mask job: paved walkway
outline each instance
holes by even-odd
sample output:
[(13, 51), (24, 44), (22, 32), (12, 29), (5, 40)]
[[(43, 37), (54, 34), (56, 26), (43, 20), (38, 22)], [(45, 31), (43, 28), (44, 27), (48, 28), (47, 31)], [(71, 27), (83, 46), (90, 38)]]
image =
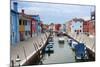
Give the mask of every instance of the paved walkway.
[(78, 41), (81, 42), (85, 43), (86, 47), (87, 47), (94, 52), (95, 52), (95, 37), (90, 37), (84, 34), (80, 34), (78, 35), (70, 33), (69, 35)]
[(32, 36), (34, 37), (27, 39), (29, 40), (23, 41), (21, 41), (21, 42), (16, 45), (18, 46), (11, 46), (10, 50), (11, 48), (11, 60), (14, 60), (14, 64), (15, 66), (19, 64), (17, 61), (16, 63), (17, 56), (19, 56), (19, 57), (21, 61), (20, 61), (20, 65), (23, 65), (27, 60), (28, 59), (33, 55), (36, 53), (34, 46), (36, 43), (38, 47), (39, 50), (44, 44), (45, 44), (47, 40), (46, 35), (47, 34), (47, 36), (49, 36), (49, 33), (47, 33), (46, 34), (42, 34), (37, 36)]

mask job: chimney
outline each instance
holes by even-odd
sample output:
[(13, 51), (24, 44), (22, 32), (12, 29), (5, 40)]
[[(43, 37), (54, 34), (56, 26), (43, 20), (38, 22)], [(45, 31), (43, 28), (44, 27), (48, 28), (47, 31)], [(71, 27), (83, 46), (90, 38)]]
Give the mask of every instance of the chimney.
[(14, 2), (13, 4), (14, 8), (13, 6), (14, 11), (18, 12), (17, 8), (18, 8), (17, 2)]
[(22, 13), (24, 16), (24, 9), (22, 9)]

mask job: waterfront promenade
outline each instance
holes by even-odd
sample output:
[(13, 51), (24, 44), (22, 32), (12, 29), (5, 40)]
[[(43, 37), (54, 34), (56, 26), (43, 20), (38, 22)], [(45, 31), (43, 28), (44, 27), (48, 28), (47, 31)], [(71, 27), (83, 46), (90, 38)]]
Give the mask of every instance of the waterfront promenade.
[(95, 37), (90, 35), (90, 36), (85, 35), (87, 34), (78, 34), (78, 35), (74, 33), (70, 33), (67, 35), (69, 35), (75, 39), (76, 40), (85, 44), (87, 48), (88, 48), (93, 52), (95, 52)]
[(10, 47), (11, 51), (11, 60), (13, 60), (14, 64), (14, 66), (18, 66), (19, 64), (17, 61), (19, 56), (20, 61), (20, 65), (24, 65), (22, 64), (26, 63), (26, 61), (32, 57), (37, 51), (35, 50), (40, 50), (45, 44), (47, 40), (48, 36), (49, 38), (50, 33), (46, 32), (47, 33), (43, 33), (37, 36), (38, 35), (34, 35), (33, 37), (26, 40), (18, 43), (18, 44), (15, 45), (17, 46), (12, 46)]

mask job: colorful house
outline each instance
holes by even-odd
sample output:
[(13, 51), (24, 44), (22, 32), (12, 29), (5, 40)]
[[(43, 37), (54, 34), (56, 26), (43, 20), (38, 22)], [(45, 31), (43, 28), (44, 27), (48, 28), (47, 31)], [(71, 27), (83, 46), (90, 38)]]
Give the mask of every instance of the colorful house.
[(61, 25), (62, 24), (55, 24), (55, 31), (58, 32), (59, 32)]
[(63, 32), (66, 32), (66, 26), (67, 25), (63, 24)]
[(31, 26), (31, 17), (25, 14), (24, 15), (24, 10), (21, 11), (23, 12), (19, 14), (19, 29), (20, 41), (26, 40), (31, 37), (31, 32), (30, 34), (31, 30), (30, 28)]
[(18, 24), (19, 20), (19, 16), (17, 15), (19, 15), (17, 11), (18, 11), (17, 8), (17, 3), (15, 1), (13, 4), (13, 10), (11, 10), (11, 16), (10, 29), (11, 30), (10, 33), (10, 37), (11, 41), (10, 39), (12, 45), (15, 45), (18, 41), (19, 43), (19, 22)]
[(77, 18), (73, 19), (72, 29), (75, 33), (80, 34), (78, 33), (83, 33), (83, 24), (84, 20), (80, 18)]
[(36, 32), (36, 25), (37, 21), (33, 18), (32, 17), (31, 15), (31, 28), (30, 26), (31, 32), (31, 38)]
[(71, 21), (67, 21), (69, 22), (66, 22), (66, 32), (69, 33), (71, 32)]
[(34, 23), (33, 27), (33, 31), (34, 29), (37, 34), (40, 33), (41, 33), (41, 22), (40, 24), (41, 21), (39, 15), (31, 15), (31, 16), (33, 20), (33, 25)]
[(55, 24), (53, 23), (52, 22), (49, 26), (49, 30), (54, 31), (55, 31)]
[(95, 35), (95, 26), (92, 20), (88, 20), (84, 22), (83, 25), (83, 33), (90, 35)]
[(80, 18), (75, 18), (71, 20), (67, 23), (67, 28), (68, 26), (67, 30), (68, 29), (67, 31), (71, 33), (75, 33), (80, 34), (78, 33), (83, 33), (83, 24), (84, 20)]

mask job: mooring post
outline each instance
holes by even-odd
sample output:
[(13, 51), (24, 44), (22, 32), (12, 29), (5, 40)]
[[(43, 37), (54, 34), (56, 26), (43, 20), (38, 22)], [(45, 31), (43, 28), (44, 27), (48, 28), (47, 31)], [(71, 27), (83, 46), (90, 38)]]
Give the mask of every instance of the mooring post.
[(14, 60), (11, 60), (11, 67), (14, 67)]
[(17, 55), (16, 63), (17, 61), (19, 65), (18, 66), (20, 67), (20, 60), (21, 62), (19, 55)]

